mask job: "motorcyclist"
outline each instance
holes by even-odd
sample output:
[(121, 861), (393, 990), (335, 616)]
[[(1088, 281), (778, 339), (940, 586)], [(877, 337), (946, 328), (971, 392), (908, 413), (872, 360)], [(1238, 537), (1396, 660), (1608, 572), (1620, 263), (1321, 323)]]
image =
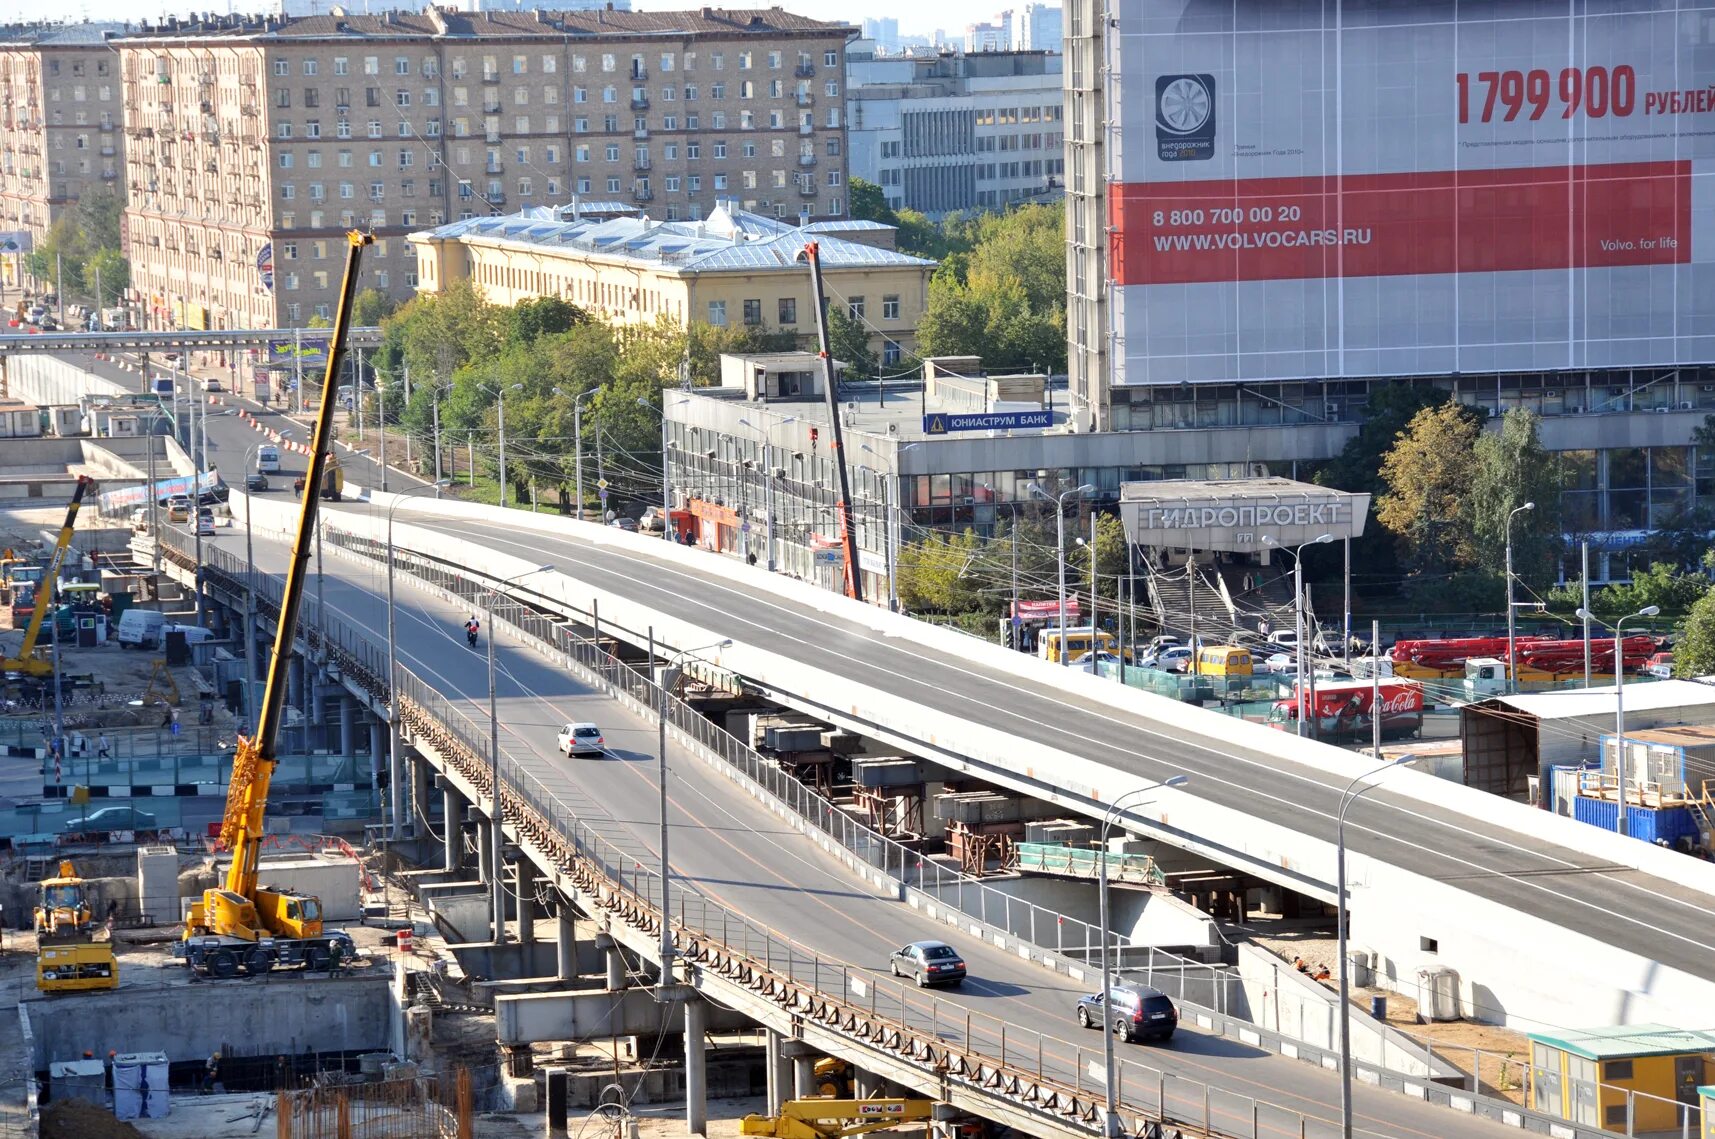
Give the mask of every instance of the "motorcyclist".
[(469, 646), (474, 649), (477, 645), (480, 631), (480, 623), (477, 617), (473, 614), (465, 625), (465, 629)]

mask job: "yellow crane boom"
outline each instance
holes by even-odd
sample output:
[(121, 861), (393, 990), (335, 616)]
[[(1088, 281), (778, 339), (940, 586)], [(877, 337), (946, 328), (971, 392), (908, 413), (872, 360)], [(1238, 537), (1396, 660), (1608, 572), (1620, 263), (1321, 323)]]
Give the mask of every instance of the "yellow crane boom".
[[(69, 549), (82, 499), (93, 480), (80, 474), (49, 565), (37, 590), (34, 609), (18, 657), (0, 661), (0, 670), (23, 673), (32, 676), (47, 676), (53, 671), (51, 662), (35, 658), (34, 651), (44, 619), (51, 606), (53, 595)], [(56, 654), (58, 650), (58, 632), (56, 628)]]
[(786, 1139), (838, 1139), (896, 1127), (902, 1123), (927, 1121), (932, 1118), (936, 1101), (920, 1099), (877, 1098), (865, 1099), (805, 1098), (783, 1102), (777, 1116), (747, 1115), (741, 1122), (741, 1134)]
[[(193, 904), (186, 926), (186, 941), (206, 935), (254, 943), (272, 938), (315, 939), (323, 933), (319, 900), (302, 894), (258, 889), (260, 849), (292, 654), (320, 499), (313, 489), (321, 486), (329, 464), (336, 400), (323, 399), (317, 415), (303, 497), (256, 729), (252, 736), (240, 738), (235, 756), (220, 838), (233, 854), (223, 886), (206, 890), (201, 904)], [(348, 235), (347, 262), (328, 352), (323, 392), (337, 390), (339, 370), (343, 363), (362, 250), (373, 237), (353, 230)], [(208, 952), (212, 973), (224, 968), (216, 946)], [(247, 956), (245, 965), (253, 972), (271, 966)], [(305, 963), (313, 968), (317, 960), (314, 947), (305, 949)]]

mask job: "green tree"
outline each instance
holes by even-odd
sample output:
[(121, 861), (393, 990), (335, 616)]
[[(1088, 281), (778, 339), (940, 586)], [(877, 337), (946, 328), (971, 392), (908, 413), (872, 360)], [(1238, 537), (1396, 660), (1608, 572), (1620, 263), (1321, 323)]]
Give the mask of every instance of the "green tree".
[(899, 594), (902, 606), (911, 611), (957, 615), (976, 611), (984, 604), (980, 578), (971, 571), (977, 568), (983, 542), (971, 529), (956, 535), (932, 532), (919, 541), (904, 544), (898, 555)]
[(1481, 430), (1473, 412), (1451, 401), (1416, 413), (1383, 458), (1381, 472), (1386, 491), (1376, 503), (1376, 520), (1398, 539), (1405, 561), (1419, 576), (1444, 577), (1476, 562), (1471, 523), (1465, 500), (1475, 461), (1475, 445)]
[(920, 351), (925, 355), (977, 355), (994, 368), (1062, 370), (1065, 364), (1065, 292), (1064, 213), (1059, 205), (1023, 205), (1004, 214), (984, 214), (970, 220), (951, 218), (941, 224), (948, 251), (931, 281), (925, 313), (919, 324)]
[(851, 317), (840, 302), (829, 302), (827, 310), (827, 323), (830, 348), (834, 359), (846, 365), (846, 375), (859, 379), (872, 379), (878, 374), (878, 358), (870, 348), (868, 330), (861, 322)]
[[(1565, 478), (1560, 458), (1544, 449), (1539, 436), (1540, 418), (1532, 411), (1520, 408), (1507, 411), (1498, 433), (1482, 433), (1473, 446), (1474, 467), (1464, 507), (1470, 519), (1477, 564), (1493, 574), (1504, 570), (1508, 519), (1510, 514), (1515, 571), (1523, 582), (1544, 585), (1553, 580), (1562, 542), (1560, 497)], [(1529, 503), (1532, 509), (1513, 515), (1512, 511)]]
[(1629, 582), (1608, 585), (1596, 591), (1591, 598), (1592, 609), (1597, 613), (1618, 615), (1632, 613), (1649, 606), (1658, 606), (1664, 613), (1673, 614), (1686, 613), (1710, 590), (1711, 578), (1703, 571), (1687, 571), (1677, 564), (1666, 562), (1655, 562), (1646, 570), (1635, 570)]
[(1715, 673), (1715, 591), (1707, 591), (1691, 605), (1674, 646), (1674, 676), (1690, 678)]
[(397, 310), (399, 305), (390, 295), (375, 288), (367, 288), (358, 292), (353, 299), (352, 320), (353, 327), (374, 327), (380, 325), (384, 319)]
[(849, 214), (854, 219), (875, 221), (894, 226), (899, 225), (899, 217), (888, 204), (883, 190), (879, 185), (858, 177), (848, 179)]
[[(95, 307), (100, 308), (116, 304), (130, 284), (130, 265), (115, 246), (97, 249), (85, 263), (84, 272)], [(99, 281), (99, 296), (94, 292)]]
[(510, 343), (530, 343), (542, 337), (566, 332), (587, 320), (587, 314), (579, 307), (558, 297), (542, 296), (522, 301), (505, 310), (501, 318), (504, 339)]

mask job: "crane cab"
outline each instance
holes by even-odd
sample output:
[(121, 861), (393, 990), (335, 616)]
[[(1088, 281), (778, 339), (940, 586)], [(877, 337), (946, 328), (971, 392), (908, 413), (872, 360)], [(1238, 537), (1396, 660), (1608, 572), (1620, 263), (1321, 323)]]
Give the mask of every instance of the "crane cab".
[(323, 931), (322, 909), (318, 898), (290, 892), (258, 890), (255, 910), (262, 926), (278, 937), (313, 938), (321, 935)]

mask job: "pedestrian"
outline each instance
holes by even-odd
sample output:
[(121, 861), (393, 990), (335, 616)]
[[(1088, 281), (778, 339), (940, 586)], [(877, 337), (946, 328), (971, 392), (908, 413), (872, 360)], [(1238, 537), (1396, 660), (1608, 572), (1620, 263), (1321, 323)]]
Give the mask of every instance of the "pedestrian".
[(218, 1084), (221, 1061), (221, 1054), (219, 1050), (214, 1050), (210, 1055), (205, 1063), (201, 1093), (205, 1095), (214, 1093)]
[(97, 758), (110, 758), (111, 746), (108, 737), (103, 733), (98, 737), (97, 746)]

